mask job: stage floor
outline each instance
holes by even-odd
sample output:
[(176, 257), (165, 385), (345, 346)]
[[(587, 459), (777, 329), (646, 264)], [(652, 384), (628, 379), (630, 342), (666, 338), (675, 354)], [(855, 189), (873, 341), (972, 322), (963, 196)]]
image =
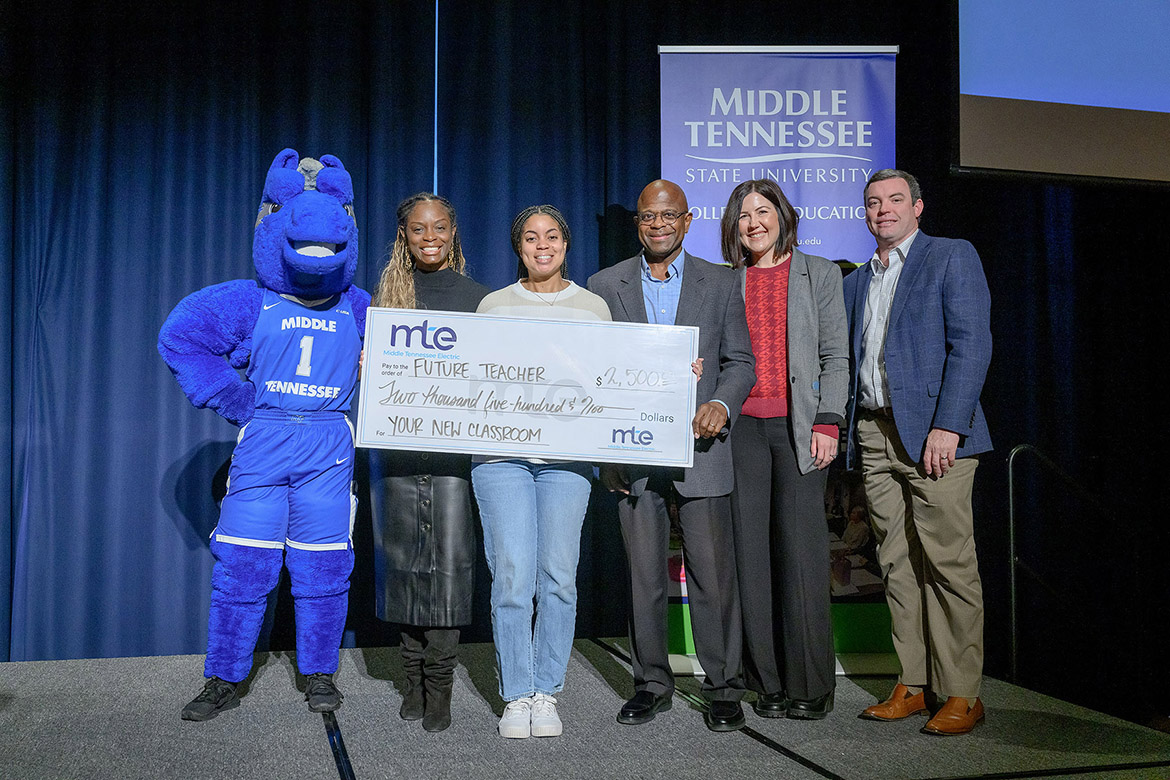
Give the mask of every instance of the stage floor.
[(1170, 778), (1170, 736), (988, 678), (983, 689), (988, 720), (967, 737), (941, 738), (919, 734), (924, 717), (891, 724), (859, 720), (856, 713), (888, 693), (893, 679), (886, 676), (839, 677), (834, 714), (820, 722), (760, 719), (746, 706), (747, 728), (735, 733), (711, 734), (693, 704), (698, 686), (693, 679), (680, 680), (673, 708), (642, 727), (621, 726), (614, 715), (633, 690), (627, 665), (617, 643), (578, 640), (572, 657), (565, 691), (557, 698), (565, 735), (552, 739), (504, 740), (496, 735), (496, 722), (503, 705), (498, 696), (493, 648), (485, 643), (462, 647), (450, 729), (434, 735), (397, 717), (403, 674), (397, 648), (343, 650), (338, 682), (346, 701), (335, 717), (308, 712), (290, 653), (260, 654), (241, 706), (203, 724), (180, 721), (179, 710), (202, 686), (202, 656), (176, 656), (0, 664), (0, 778), (223, 778), (407, 778), (533, 778), (603, 780), (610, 778), (1023, 778), (1027, 777)]

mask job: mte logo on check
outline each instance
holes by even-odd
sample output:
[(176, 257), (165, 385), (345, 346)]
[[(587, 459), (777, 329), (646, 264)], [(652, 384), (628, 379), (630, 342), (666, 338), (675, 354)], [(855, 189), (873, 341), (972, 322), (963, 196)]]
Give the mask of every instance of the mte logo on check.
[[(429, 327), (428, 320), (423, 320), (419, 325), (413, 326), (402, 324), (391, 325), (390, 336), (390, 345), (396, 347), (415, 348), (414, 340), (417, 335), (419, 342), (418, 346), (425, 349), (433, 349), (441, 351), (450, 351), (454, 346), (457, 340), (457, 333), (451, 328), (446, 326), (435, 328)], [(405, 343), (399, 344), (399, 336)]]
[(639, 430), (632, 426), (627, 429), (613, 429), (611, 441), (614, 444), (623, 444), (643, 446), (648, 446), (652, 444), (654, 439), (652, 432), (645, 430)]

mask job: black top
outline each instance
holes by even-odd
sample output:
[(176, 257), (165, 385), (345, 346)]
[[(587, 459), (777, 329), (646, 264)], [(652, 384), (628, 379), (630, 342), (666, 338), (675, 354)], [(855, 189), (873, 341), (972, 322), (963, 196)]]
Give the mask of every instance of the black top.
[(415, 268), (414, 279), (417, 308), (459, 312), (475, 312), (480, 302), (490, 291), (487, 287), (448, 268), (432, 272), (422, 272)]
[[(430, 310), (475, 313), (480, 301), (491, 291), (486, 287), (448, 268), (432, 272), (414, 271), (416, 308)], [(402, 450), (371, 450), (376, 456), (372, 459), (371, 468), (380, 477), (389, 477), (428, 474), (435, 476), (457, 476), (467, 479), (470, 468), (470, 455), (449, 453), (425, 453)]]

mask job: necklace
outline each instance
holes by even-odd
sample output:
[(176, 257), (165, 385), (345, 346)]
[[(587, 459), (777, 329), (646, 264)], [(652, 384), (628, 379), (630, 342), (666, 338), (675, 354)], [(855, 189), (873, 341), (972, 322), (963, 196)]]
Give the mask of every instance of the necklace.
[[(561, 293), (570, 287), (567, 284), (565, 287), (551, 294), (551, 298), (549, 297), (550, 293), (545, 293), (532, 289), (527, 290), (540, 300), (550, 306), (554, 306)], [(521, 285), (528, 289), (527, 285)]]

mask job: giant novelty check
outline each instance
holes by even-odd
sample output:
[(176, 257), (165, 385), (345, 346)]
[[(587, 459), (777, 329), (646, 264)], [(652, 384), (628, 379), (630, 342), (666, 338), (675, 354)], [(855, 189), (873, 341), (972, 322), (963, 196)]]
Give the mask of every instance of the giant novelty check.
[(697, 358), (698, 329), (693, 327), (549, 320), (431, 311), (369, 308), (367, 317), (356, 446), (511, 457), (691, 467), (694, 441), (690, 425), (695, 409), (695, 378), (689, 365)]

